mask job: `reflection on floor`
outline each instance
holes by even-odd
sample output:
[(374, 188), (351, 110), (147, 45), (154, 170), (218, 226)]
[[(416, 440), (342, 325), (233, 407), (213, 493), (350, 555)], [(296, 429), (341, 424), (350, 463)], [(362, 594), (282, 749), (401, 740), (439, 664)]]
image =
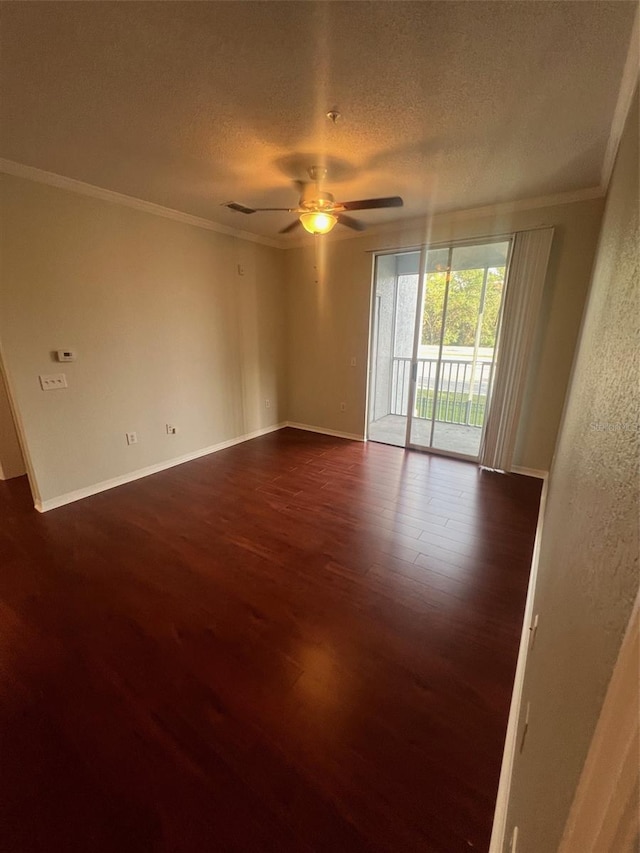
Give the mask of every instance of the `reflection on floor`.
[(541, 481), (518, 475), (502, 476), (462, 461), (285, 428), (43, 514), (34, 511), (26, 477), (0, 481), (0, 738), (1, 744), (0, 849), (5, 853), (440, 853), (480, 853), (488, 850), (536, 529)]
[[(481, 428), (440, 422), (436, 422), (433, 443), (434, 448), (475, 457), (479, 454), (481, 434)], [(405, 445), (407, 418), (399, 415), (388, 415), (369, 424), (368, 439), (400, 447)], [(412, 426), (411, 444), (428, 447), (430, 443), (431, 421), (423, 419), (414, 418)]]

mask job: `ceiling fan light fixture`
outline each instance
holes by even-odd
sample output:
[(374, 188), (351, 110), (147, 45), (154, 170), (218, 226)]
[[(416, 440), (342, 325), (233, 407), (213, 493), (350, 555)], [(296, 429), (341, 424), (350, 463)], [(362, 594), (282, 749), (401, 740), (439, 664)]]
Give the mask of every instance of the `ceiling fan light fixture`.
[(333, 214), (320, 211), (302, 213), (299, 218), (301, 223), (307, 232), (314, 234), (326, 234), (330, 232), (338, 222), (337, 217)]

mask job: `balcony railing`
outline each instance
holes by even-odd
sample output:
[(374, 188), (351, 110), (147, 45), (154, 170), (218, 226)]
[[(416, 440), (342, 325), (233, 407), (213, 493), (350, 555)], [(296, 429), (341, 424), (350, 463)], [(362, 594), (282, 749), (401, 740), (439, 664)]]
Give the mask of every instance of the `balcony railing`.
[[(483, 424), (492, 371), (492, 363), (484, 360), (470, 361), (453, 359), (441, 361), (437, 404), (436, 421), (447, 423), (481, 427)], [(437, 359), (417, 359), (415, 417), (432, 420), (433, 416), (437, 366)], [(407, 416), (411, 368), (411, 358), (392, 358), (391, 414)]]

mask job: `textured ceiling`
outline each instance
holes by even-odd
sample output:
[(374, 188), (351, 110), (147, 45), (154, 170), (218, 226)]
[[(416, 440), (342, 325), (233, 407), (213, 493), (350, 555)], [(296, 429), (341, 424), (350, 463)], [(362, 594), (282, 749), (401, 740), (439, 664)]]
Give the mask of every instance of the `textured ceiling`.
[[(298, 197), (291, 180), (304, 177), (304, 167), (323, 162), (330, 168), (327, 187), (340, 199), (402, 194), (405, 209), (361, 213), (361, 218), (372, 224), (433, 211), (460, 209), (598, 186), (635, 10), (635, 2), (342, 2), (11, 2), (2, 4), (2, 47), (0, 73), (0, 156), (256, 233), (273, 235), (292, 218), (286, 214), (241, 215), (219, 206), (230, 199), (254, 206), (294, 206)], [(334, 127), (324, 114), (336, 104), (344, 116)]]

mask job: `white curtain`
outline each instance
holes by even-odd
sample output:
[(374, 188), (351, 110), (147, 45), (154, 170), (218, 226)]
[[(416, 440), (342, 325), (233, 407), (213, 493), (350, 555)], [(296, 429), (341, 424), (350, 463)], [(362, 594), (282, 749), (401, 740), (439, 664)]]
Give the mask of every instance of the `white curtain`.
[(511, 468), (526, 376), (537, 324), (553, 235), (553, 227), (520, 232), (515, 234), (506, 288), (495, 372), (491, 399), (480, 456), (480, 464), (484, 467), (509, 472)]

